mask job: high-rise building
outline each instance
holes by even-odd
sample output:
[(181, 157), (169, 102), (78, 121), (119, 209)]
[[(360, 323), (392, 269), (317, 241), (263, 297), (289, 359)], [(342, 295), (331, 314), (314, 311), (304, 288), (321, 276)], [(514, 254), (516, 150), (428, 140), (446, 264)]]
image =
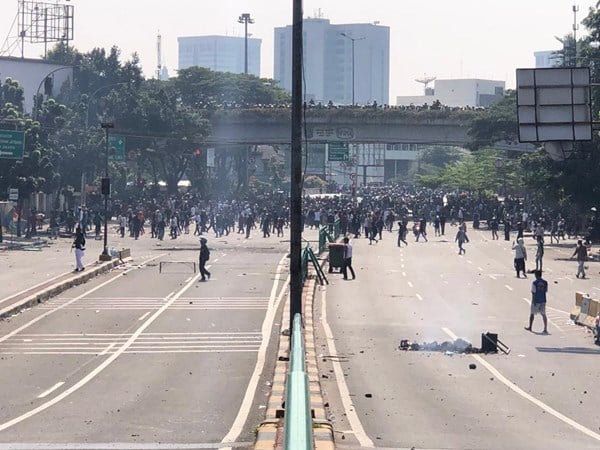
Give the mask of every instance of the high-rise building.
[[(318, 18), (306, 18), (303, 23), (304, 44), (303, 51), (306, 100), (325, 103), (331, 101), (336, 104), (351, 104), (353, 97), (356, 104), (389, 104), (389, 27), (372, 24), (331, 24), (328, 19)], [(275, 28), (274, 55), (274, 78), (282, 88), (291, 91), (292, 77), (292, 25)]]
[[(197, 36), (193, 37), (178, 37), (179, 55), (178, 69), (183, 69), (195, 66), (208, 68), (214, 71), (236, 73), (245, 73), (245, 37), (218, 36)], [(260, 59), (261, 39), (253, 38), (248, 38), (248, 73), (260, 77)]]
[(538, 51), (534, 52), (535, 62), (536, 60), (535, 67), (538, 68), (547, 68), (558, 67), (562, 65), (563, 59), (562, 54), (557, 51)]

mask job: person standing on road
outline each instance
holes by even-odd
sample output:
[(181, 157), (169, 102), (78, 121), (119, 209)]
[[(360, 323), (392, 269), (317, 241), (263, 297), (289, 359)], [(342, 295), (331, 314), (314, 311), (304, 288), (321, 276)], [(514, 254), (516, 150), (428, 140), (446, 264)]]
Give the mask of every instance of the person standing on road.
[(582, 280), (586, 278), (585, 269), (585, 262), (587, 259), (587, 247), (583, 244), (583, 240), (579, 239), (575, 250), (571, 258), (577, 257), (578, 267), (576, 275), (577, 279), (581, 276)]
[(535, 315), (541, 313), (544, 325), (543, 333), (548, 335), (547, 327), (546, 304), (546, 296), (548, 289), (548, 282), (542, 278), (542, 270), (535, 270), (535, 280), (533, 281), (531, 289), (532, 295), (529, 320), (529, 326), (524, 328), (528, 331), (532, 331), (532, 327)]
[(75, 248), (76, 266), (75, 272), (79, 272), (84, 270), (85, 268), (83, 264), (82, 260), (85, 254), (85, 247), (86, 241), (81, 227), (77, 225), (74, 241), (71, 248)]
[(420, 235), (424, 238), (425, 242), (428, 242), (426, 230), (427, 222), (427, 221), (424, 215), (420, 220), (419, 224), (418, 233), (416, 236), (416, 241), (418, 242), (419, 240)]
[(199, 258), (199, 269), (201, 276), (200, 281), (207, 281), (207, 276), (210, 280), (211, 275), (205, 267), (207, 262), (210, 258), (210, 251), (207, 246), (207, 239), (203, 237), (199, 239), (201, 244)]
[(544, 254), (544, 243), (543, 236), (539, 235), (536, 238), (537, 242), (536, 255), (535, 263), (536, 262), (536, 270), (542, 271), (542, 261)]
[(522, 238), (518, 238), (515, 244), (514, 242), (512, 248), (515, 252), (514, 259), (514, 267), (516, 271), (517, 278), (520, 278), (520, 272), (523, 272), (524, 277), (527, 278), (525, 267), (525, 262), (527, 259), (527, 254), (525, 246)]
[(343, 240), (344, 246), (344, 263), (342, 268), (343, 278), (345, 280), (349, 279), (348, 278), (347, 270), (349, 269), (352, 275), (352, 279), (355, 280), (355, 273), (352, 266), (352, 252), (353, 254), (352, 244), (349, 243), (349, 238), (345, 237)]
[(490, 229), (492, 233), (492, 240), (498, 240), (498, 233), (499, 225), (497, 220), (496, 217), (492, 217), (492, 218), (489, 224)]

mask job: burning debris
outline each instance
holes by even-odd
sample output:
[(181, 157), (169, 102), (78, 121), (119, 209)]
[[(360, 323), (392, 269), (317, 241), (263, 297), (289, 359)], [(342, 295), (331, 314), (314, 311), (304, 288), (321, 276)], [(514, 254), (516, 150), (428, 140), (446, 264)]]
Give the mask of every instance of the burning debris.
[(405, 339), (400, 341), (399, 349), (407, 351), (421, 351), (455, 353), (480, 353), (481, 351), (479, 348), (473, 347), (471, 343), (463, 339), (459, 338), (453, 341), (445, 341), (438, 343), (437, 341), (420, 343), (410, 341)]
[(404, 339), (400, 341), (399, 349), (406, 351), (416, 351), (443, 352), (448, 355), (452, 355), (456, 353), (464, 353), (468, 354), (477, 353), (496, 353), (500, 350), (507, 355), (510, 353), (510, 348), (500, 341), (497, 334), (487, 332), (482, 334), (482, 344), (481, 348), (475, 347), (469, 342), (463, 339), (459, 338), (453, 341), (444, 341), (440, 343), (436, 341), (419, 343)]

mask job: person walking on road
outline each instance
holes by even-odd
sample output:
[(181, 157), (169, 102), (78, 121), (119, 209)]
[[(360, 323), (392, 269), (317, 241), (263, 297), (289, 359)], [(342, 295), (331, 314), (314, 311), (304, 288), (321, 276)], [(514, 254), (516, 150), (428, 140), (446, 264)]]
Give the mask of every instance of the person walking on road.
[(352, 275), (352, 279), (355, 280), (355, 273), (352, 266), (352, 244), (350, 244), (348, 236), (343, 239), (344, 247), (344, 263), (342, 269), (343, 277), (344, 281), (348, 279), (348, 274), (347, 272), (349, 268)]
[(75, 238), (71, 248), (75, 248), (76, 266), (75, 272), (79, 272), (84, 270), (85, 268), (83, 264), (82, 260), (85, 254), (85, 243), (86, 245), (85, 237), (82, 230), (79, 225), (76, 229)]
[(532, 331), (532, 327), (535, 315), (539, 313), (542, 317), (544, 326), (543, 333), (548, 335), (547, 327), (546, 304), (547, 299), (546, 297), (548, 289), (548, 282), (542, 278), (542, 270), (535, 270), (535, 280), (533, 281), (531, 289), (532, 295), (529, 320), (529, 326), (524, 328), (528, 331)]
[(520, 272), (523, 272), (523, 277), (527, 278), (525, 267), (525, 262), (527, 259), (527, 254), (523, 239), (524, 238), (518, 238), (515, 244), (514, 242), (512, 248), (515, 252), (514, 259), (514, 266), (516, 273), (517, 278), (520, 278)]
[(406, 240), (407, 232), (407, 224), (405, 220), (403, 220), (398, 222), (398, 233), (397, 246), (401, 248), (401, 243), (404, 243), (406, 247), (408, 244)]
[(460, 255), (466, 253), (466, 251), (463, 247), (464, 242), (469, 242), (465, 229), (463, 227), (459, 227), (455, 240), (455, 242), (458, 242), (458, 246), (459, 250), (458, 254)]
[(492, 218), (489, 224), (489, 227), (492, 233), (492, 240), (498, 240), (498, 233), (499, 225), (497, 220), (496, 217), (492, 217)]
[(577, 257), (578, 267), (576, 275), (577, 278), (580, 278), (580, 274), (582, 279), (586, 279), (585, 268), (585, 263), (587, 260), (587, 248), (584, 244), (583, 246), (583, 242), (580, 238), (577, 242), (577, 245), (573, 254), (570, 259)]
[(424, 215), (420, 220), (419, 224), (418, 233), (416, 237), (416, 242), (420, 241), (419, 240), (420, 235), (424, 238), (425, 242), (428, 242), (426, 230), (427, 222), (427, 221)]
[(201, 276), (200, 281), (207, 281), (207, 276), (209, 280), (211, 276), (209, 271), (205, 267), (207, 262), (210, 258), (210, 251), (207, 246), (207, 239), (203, 237), (199, 239), (201, 244), (199, 258), (199, 268)]

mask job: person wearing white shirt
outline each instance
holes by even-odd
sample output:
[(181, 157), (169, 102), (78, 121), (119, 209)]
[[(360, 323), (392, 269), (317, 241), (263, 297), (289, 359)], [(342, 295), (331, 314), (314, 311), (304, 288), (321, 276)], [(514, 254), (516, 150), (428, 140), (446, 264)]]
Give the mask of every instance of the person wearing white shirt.
[(342, 268), (343, 278), (344, 280), (348, 280), (347, 272), (349, 268), (352, 275), (353, 280), (356, 278), (355, 273), (352, 267), (352, 246), (349, 242), (349, 238), (347, 236), (342, 240), (345, 246), (344, 251), (344, 264)]

